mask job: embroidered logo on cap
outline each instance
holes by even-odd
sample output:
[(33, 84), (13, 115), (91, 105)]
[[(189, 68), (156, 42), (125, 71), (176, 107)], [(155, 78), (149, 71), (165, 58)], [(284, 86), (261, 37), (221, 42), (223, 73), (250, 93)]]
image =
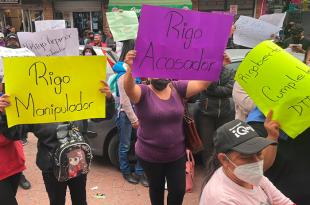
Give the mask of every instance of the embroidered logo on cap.
[(254, 131), (254, 129), (250, 126), (244, 126), (241, 122), (239, 123), (233, 127), (228, 130), (232, 133), (238, 138), (241, 136), (248, 134), (251, 131), (249, 130)]

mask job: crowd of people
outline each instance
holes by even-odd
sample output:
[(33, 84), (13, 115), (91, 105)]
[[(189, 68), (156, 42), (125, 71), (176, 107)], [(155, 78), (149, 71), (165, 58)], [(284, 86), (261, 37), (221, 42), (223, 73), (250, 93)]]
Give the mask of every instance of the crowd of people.
[[(205, 170), (206, 178), (201, 193), (200, 204), (254, 204), (291, 205), (296, 204), (305, 205), (310, 204), (308, 186), (310, 179), (307, 172), (310, 167), (307, 161), (310, 130), (309, 128), (292, 141), (281, 129), (281, 125), (272, 119), (272, 109), (265, 118), (250, 97), (234, 79), (235, 72), (225, 67), (232, 62), (227, 54), (223, 53), (223, 66), (218, 82), (190, 80), (189, 81), (152, 78), (144, 79), (132, 77), (133, 63), (136, 56), (134, 39), (121, 42), (122, 47), (119, 60), (113, 67), (114, 73), (107, 82), (102, 81), (102, 87), (98, 88), (107, 98), (107, 119), (111, 119), (114, 113), (112, 106), (116, 108), (116, 123), (119, 139), (119, 168), (125, 180), (133, 184), (141, 184), (149, 189), (150, 202), (154, 205), (163, 205), (165, 200), (164, 193), (166, 183), (168, 192), (167, 205), (179, 205), (183, 203), (186, 183), (185, 179), (186, 147), (183, 128), (184, 100), (198, 103), (198, 108), (193, 115), (205, 149), (200, 154)], [(86, 192), (87, 174), (81, 174), (66, 181), (58, 181), (53, 172), (53, 155), (58, 143), (57, 127), (65, 123), (53, 123), (29, 125), (19, 125), (8, 129), (5, 110), (10, 104), (10, 96), (5, 94), (5, 81), (1, 85), (0, 111), (0, 202), (9, 205), (17, 205), (16, 196), (18, 184), (27, 190), (32, 186), (22, 173), (26, 169), (22, 143), (26, 144), (27, 133), (32, 132), (38, 139), (37, 165), (42, 172), (42, 176), (51, 205), (65, 205), (66, 188), (69, 187), (73, 205), (87, 205)], [(310, 40), (305, 37), (303, 28), (298, 24), (290, 22), (284, 30), (283, 39), (273, 36), (274, 41), (284, 48), (289, 48), (293, 51), (305, 54), (304, 63), (310, 66)], [(97, 55), (92, 46), (115, 48), (116, 43), (109, 37), (102, 39), (102, 35), (86, 30), (80, 44), (85, 45), (82, 55), (87, 56)], [(15, 29), (10, 27), (5, 34), (0, 33), (0, 46), (15, 49), (20, 47)], [(137, 158), (133, 173), (128, 158), (133, 135), (136, 135), (135, 152)], [(83, 133), (88, 124), (84, 121), (75, 121), (75, 125)], [(227, 47), (235, 46), (231, 44)]]

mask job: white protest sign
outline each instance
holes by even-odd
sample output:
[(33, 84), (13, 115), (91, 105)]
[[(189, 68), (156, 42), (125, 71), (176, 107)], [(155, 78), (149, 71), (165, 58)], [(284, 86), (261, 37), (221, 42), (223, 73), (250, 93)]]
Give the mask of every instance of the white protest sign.
[(261, 20), (274, 25), (280, 28), (282, 28), (284, 20), (285, 20), (286, 14), (287, 13), (276, 13), (274, 14), (269, 14), (263, 15), (259, 17), (259, 20)]
[(35, 21), (35, 26), (36, 32), (44, 31), (49, 30), (61, 29), (65, 29), (66, 27), (65, 20), (44, 20), (40, 21)]
[(4, 47), (0, 47), (0, 57), (14, 57), (31, 56), (35, 56), (35, 54), (33, 52), (26, 48), (22, 48), (14, 49)]
[(251, 48), (253, 48), (257, 45), (263, 41), (271, 38), (272, 34), (277, 34), (280, 30), (280, 28), (269, 23), (253, 18), (245, 16), (240, 16), (240, 17), (236, 23), (235, 22), (236, 29), (234, 33), (233, 39), (235, 44)]
[(61, 29), (45, 31), (32, 33), (28, 32), (19, 32), (17, 33), (21, 46), (21, 47), (25, 47), (29, 49), (37, 55), (35, 56), (79, 56), (79, 45), (78, 32), (76, 28), (71, 28), (69, 29)]
[(137, 14), (133, 11), (123, 11), (121, 12), (107, 12), (106, 14), (110, 29), (113, 35), (113, 39), (116, 41), (122, 41), (130, 39), (136, 39), (138, 30), (139, 23), (138, 21)]
[(13, 49), (2, 47), (0, 47), (0, 76), (4, 76), (4, 71), (3, 62), (2, 58), (5, 57), (14, 57), (31, 56), (35, 56), (35, 54), (28, 49), (26, 48)]

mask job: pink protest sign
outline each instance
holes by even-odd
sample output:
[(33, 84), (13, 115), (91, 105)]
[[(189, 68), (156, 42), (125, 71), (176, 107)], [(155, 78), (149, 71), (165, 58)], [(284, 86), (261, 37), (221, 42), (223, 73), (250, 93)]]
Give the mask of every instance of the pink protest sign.
[(210, 80), (214, 81), (218, 80), (222, 67), (223, 55), (228, 39), (233, 20), (233, 16), (229, 15), (214, 13), (207, 13), (145, 5), (142, 8), (139, 25), (138, 36), (136, 42), (137, 57), (134, 62), (133, 76), (159, 78), (185, 79), (192, 80)]

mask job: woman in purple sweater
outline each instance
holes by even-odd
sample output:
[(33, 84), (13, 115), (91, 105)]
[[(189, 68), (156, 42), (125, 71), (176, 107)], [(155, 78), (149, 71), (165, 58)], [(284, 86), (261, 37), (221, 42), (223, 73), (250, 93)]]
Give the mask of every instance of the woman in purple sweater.
[[(168, 205), (178, 205), (182, 204), (185, 191), (185, 142), (183, 130), (183, 122), (184, 108), (181, 98), (189, 98), (197, 94), (206, 89), (211, 82), (205, 81), (176, 81), (172, 82), (164, 79), (151, 79), (151, 85), (137, 85), (132, 75), (132, 68), (133, 60), (136, 55), (136, 51), (129, 51), (125, 59), (125, 64), (127, 71), (124, 77), (124, 88), (131, 101), (135, 104), (136, 114), (139, 120), (140, 124), (137, 135), (137, 141), (135, 147), (136, 154), (140, 161), (147, 177), (149, 181), (149, 192), (152, 205), (164, 205), (164, 190), (165, 178), (167, 179), (168, 193)], [(224, 54), (224, 64), (228, 64), (230, 60), (228, 56)]]

